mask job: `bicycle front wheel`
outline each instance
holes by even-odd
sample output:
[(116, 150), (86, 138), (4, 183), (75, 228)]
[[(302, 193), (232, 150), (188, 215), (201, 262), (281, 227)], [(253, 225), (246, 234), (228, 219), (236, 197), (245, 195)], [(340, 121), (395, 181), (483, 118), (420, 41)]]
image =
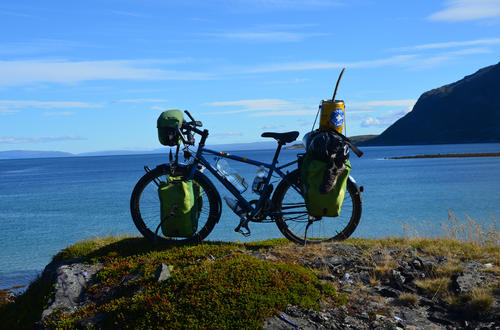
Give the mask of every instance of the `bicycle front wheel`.
[[(151, 241), (175, 244), (184, 244), (194, 242), (199, 242), (206, 238), (220, 218), (221, 204), (220, 196), (214, 186), (205, 175), (196, 170), (193, 181), (201, 187), (202, 197), (200, 216), (198, 220), (198, 227), (196, 232), (190, 237), (170, 237), (164, 236), (160, 227), (161, 219), (160, 213), (161, 211), (160, 200), (158, 194), (158, 185), (159, 181), (167, 182), (168, 178), (171, 174), (169, 165), (162, 165), (147, 173), (138, 181), (132, 193), (130, 203), (131, 213), (134, 223), (143, 236)], [(187, 169), (184, 167), (178, 167), (173, 175), (176, 179), (181, 178), (187, 175)]]
[(343, 240), (349, 237), (355, 230), (360, 220), (361, 214), (361, 195), (355, 183), (349, 178), (347, 182), (347, 187), (340, 215), (336, 217), (323, 217), (320, 219), (314, 219), (309, 223), (309, 216), (303, 196), (300, 171), (297, 169), (287, 175), (279, 184), (273, 196), (273, 203), (276, 213), (275, 220), (278, 227), (285, 237), (294, 242), (300, 244), (315, 244), (323, 242), (336, 241)]

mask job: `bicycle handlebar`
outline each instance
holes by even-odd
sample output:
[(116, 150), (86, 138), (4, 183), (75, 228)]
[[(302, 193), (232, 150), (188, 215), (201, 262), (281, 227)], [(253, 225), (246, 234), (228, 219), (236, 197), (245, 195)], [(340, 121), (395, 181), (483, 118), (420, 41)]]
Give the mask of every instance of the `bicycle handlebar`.
[(191, 120), (192, 121), (186, 124), (197, 126), (195, 127), (202, 127), (202, 122), (200, 121), (196, 121), (192, 116), (187, 110), (183, 111), (186, 113)]
[(335, 134), (336, 134), (341, 137), (355, 154), (359, 157), (363, 156), (363, 152), (348, 138), (341, 133), (338, 132), (334, 130), (331, 131)]

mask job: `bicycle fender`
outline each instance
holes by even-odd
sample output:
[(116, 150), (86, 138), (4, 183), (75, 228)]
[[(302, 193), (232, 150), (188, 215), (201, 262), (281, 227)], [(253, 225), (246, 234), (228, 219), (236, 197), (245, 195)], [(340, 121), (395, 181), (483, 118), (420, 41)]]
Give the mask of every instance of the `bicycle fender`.
[(362, 200), (362, 196), (361, 191), (355, 179), (350, 175), (349, 174), (348, 180), (352, 182), (355, 187), (356, 191), (356, 194), (359, 195), (360, 199), (361, 200)]

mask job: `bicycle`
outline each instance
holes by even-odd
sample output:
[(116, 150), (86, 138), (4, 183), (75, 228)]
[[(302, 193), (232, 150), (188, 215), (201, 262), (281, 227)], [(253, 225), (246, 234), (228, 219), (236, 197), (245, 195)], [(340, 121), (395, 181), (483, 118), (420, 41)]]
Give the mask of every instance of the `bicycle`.
[[(177, 145), (174, 160), (171, 148), (169, 164), (161, 164), (152, 170), (145, 165), (146, 174), (138, 181), (133, 190), (130, 202), (131, 213), (134, 223), (143, 236), (151, 241), (181, 244), (201, 241), (208, 236), (220, 219), (222, 207), (221, 197), (214, 185), (203, 172), (207, 170), (236, 198), (237, 204), (233, 210), (240, 216), (240, 221), (234, 230), (246, 236), (250, 235), (249, 222), (275, 222), (282, 234), (291, 241), (300, 244), (313, 244), (346, 239), (354, 232), (360, 220), (362, 208), (361, 191), (353, 178), (349, 176), (341, 214), (334, 218), (309, 216), (304, 201), (299, 167), (286, 172), (282, 170), (300, 162), (298, 159), (277, 168), (278, 158), (283, 146), (296, 140), (300, 132), (294, 131), (284, 133), (266, 132), (260, 136), (267, 138), (274, 138), (278, 144), (273, 158), (270, 164), (223, 152), (214, 151), (205, 147), (205, 143), (209, 134), (208, 129), (200, 130), (202, 123), (194, 119), (189, 112), (185, 111), (191, 121), (184, 121), (178, 133), (183, 145), (185, 163), (179, 163), (179, 153), (180, 145)], [(162, 236), (157, 232), (160, 225), (160, 203), (157, 190), (160, 180), (165, 181), (169, 176), (179, 180), (194, 180), (202, 189), (203, 197), (198, 229), (191, 237), (183, 238)], [(238, 189), (203, 156), (209, 154), (259, 167), (264, 167), (267, 171), (267, 175), (263, 180), (258, 199), (249, 201), (243, 197)], [(201, 136), (197, 151), (192, 151), (189, 146), (195, 146), (194, 133)], [(281, 179), (274, 192), (271, 180), (277, 176)], [(340, 134), (355, 153), (361, 152), (346, 138)]]

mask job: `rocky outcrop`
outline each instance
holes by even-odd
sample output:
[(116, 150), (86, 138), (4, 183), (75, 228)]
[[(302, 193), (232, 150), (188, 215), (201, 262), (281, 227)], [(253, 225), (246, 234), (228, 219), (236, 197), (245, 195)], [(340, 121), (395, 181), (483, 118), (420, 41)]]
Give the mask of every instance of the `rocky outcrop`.
[[(459, 304), (453, 305), (448, 297), (455, 297), (458, 301), (475, 290), (495, 283), (499, 287), (500, 275), (491, 269), (496, 266), (489, 262), (484, 264), (473, 260), (459, 260), (448, 256), (428, 255), (413, 247), (383, 247), (379, 249), (368, 249), (348, 244), (329, 244), (320, 248), (297, 246), (277, 247), (255, 250), (237, 250), (232, 253), (244, 253), (266, 261), (293, 261), (316, 272), (322, 283), (333, 283), (345, 304), (322, 302), (319, 312), (291, 305), (264, 321), (263, 329), (485, 329), (500, 329), (500, 290), (493, 291), (493, 302), (483, 310), (476, 308), (473, 313)], [(124, 275), (116, 288), (97, 292), (89, 292), (88, 288), (93, 286), (95, 276), (103, 266), (99, 264), (84, 264), (80, 258), (46, 266), (43, 276), (51, 279), (55, 286), (55, 293), (48, 303), (42, 315), (42, 320), (57, 310), (71, 313), (90, 303), (99, 304), (118, 294), (117, 290), (127, 290), (132, 295), (141, 292), (140, 279), (145, 274), (133, 273)], [(102, 327), (106, 321), (106, 314), (100, 313), (78, 320), (78, 327)], [(162, 282), (169, 278), (172, 266), (161, 263), (154, 273), (155, 281)], [(436, 288), (426, 289), (422, 282), (441, 278), (446, 279)], [(216, 257), (209, 255), (205, 259), (215, 262), (232, 254)]]
[[(361, 249), (351, 245), (333, 244), (328, 247), (328, 254), (309, 258), (302, 258), (297, 261), (303, 265), (318, 270), (322, 280), (336, 283), (339, 291), (348, 297), (346, 305), (332, 308), (324, 305), (322, 311), (305, 310), (295, 306), (289, 306), (279, 314), (266, 320), (264, 329), (456, 329), (464, 328), (477, 329), (500, 329), (500, 292), (495, 295), (491, 310), (477, 311), (474, 316), (457, 306), (453, 306), (439, 294), (446, 291), (458, 297), (486, 284), (499, 283), (498, 275), (488, 271), (489, 265), (465, 260), (455, 265), (457, 271), (452, 275), (450, 284), (442, 288), (440, 292), (426, 291), (417, 285), (418, 281), (436, 278), (439, 271), (451, 263), (445, 256), (420, 256), (418, 250), (413, 248), (390, 248), (368, 255)], [(281, 260), (280, 254), (271, 252), (259, 258)]]
[(86, 293), (86, 289), (91, 285), (93, 276), (103, 268), (102, 264), (98, 264), (90, 265), (81, 263), (79, 259), (72, 259), (60, 264), (50, 264), (44, 271), (43, 277), (50, 279), (54, 284), (54, 294), (47, 303), (47, 307), (42, 313), (42, 320), (57, 310), (69, 313), (73, 312), (86, 305), (91, 301)]

